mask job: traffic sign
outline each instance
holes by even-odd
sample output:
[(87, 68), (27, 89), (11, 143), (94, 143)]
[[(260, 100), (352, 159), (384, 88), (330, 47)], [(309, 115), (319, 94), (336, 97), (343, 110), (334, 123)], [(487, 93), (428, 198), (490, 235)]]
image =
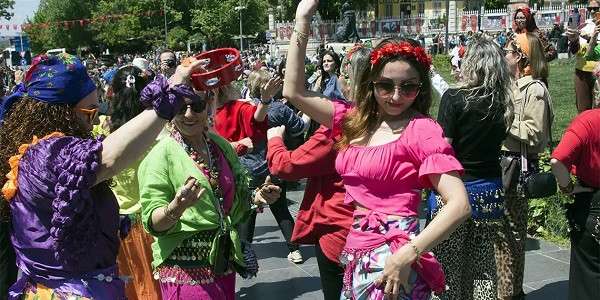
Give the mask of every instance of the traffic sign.
[(21, 61), (21, 66), (27, 66), (28, 64), (26, 59), (24, 58), (22, 58)]
[(30, 42), (28, 37), (26, 36), (20, 36), (16, 37), (10, 38), (10, 45), (15, 48), (15, 51), (19, 52), (26, 51), (30, 49)]

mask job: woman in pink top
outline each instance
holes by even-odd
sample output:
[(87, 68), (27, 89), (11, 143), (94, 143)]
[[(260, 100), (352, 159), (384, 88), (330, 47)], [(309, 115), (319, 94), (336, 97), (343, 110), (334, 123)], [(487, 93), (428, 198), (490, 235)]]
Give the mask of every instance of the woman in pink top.
[[(336, 169), (342, 177), (346, 190), (345, 202), (355, 204), (354, 220), (341, 261), (346, 261), (343, 298), (352, 299), (396, 299), (428, 299), (433, 291), (440, 294), (445, 288), (444, 275), (440, 265), (427, 250), (439, 243), (470, 215), (470, 207), (464, 186), (460, 178), (463, 168), (453, 155), (451, 146), (444, 140), (440, 126), (427, 115), (431, 100), (431, 85), (429, 77), (430, 60), (422, 47), (408, 42), (390, 42), (377, 46), (371, 56), (372, 70), (358, 82), (355, 108), (340, 102), (333, 102), (318, 93), (307, 91), (304, 86), (304, 64), (310, 21), (318, 5), (318, 0), (302, 0), (297, 8), (295, 29), (290, 42), (283, 95), (294, 105), (320, 123), (332, 129), (332, 135), (341, 133)], [(428, 187), (436, 189), (445, 203), (444, 208), (419, 235), (418, 212), (421, 190)]]

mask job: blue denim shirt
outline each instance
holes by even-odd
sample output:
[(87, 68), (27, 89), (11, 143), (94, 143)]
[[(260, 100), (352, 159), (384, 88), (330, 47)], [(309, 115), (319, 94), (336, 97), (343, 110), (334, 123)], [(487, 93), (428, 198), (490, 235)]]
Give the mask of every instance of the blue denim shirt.
[[(305, 123), (300, 117), (295, 114), (293, 110), (277, 99), (269, 105), (267, 116), (269, 128), (284, 125), (286, 126), (286, 133), (292, 136), (296, 136), (302, 134), (305, 128)], [(266, 160), (267, 144), (267, 140), (256, 142), (252, 151), (240, 157), (240, 162), (244, 165), (255, 180), (261, 181), (269, 175), (268, 165)], [(253, 99), (254, 103), (258, 103), (259, 99)]]

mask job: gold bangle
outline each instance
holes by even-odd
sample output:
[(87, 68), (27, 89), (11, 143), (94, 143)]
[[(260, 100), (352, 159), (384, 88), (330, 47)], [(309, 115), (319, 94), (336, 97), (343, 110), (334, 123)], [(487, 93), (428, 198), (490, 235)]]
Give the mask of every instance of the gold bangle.
[(302, 44), (307, 44), (309, 39), (309, 35), (306, 33), (300, 31), (295, 28), (294, 28), (293, 32), (295, 33), (296, 39), (296, 43), (298, 47), (302, 47), (304, 45)]
[(297, 34), (299, 38), (308, 39), (309, 35), (310, 34), (301, 31), (295, 28), (294, 28), (293, 32)]

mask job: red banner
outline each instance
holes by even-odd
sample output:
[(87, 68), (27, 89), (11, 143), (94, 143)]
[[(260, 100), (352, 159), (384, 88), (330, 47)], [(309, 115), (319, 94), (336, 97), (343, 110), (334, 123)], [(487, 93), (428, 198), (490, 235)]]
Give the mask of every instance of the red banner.
[(17, 30), (20, 26), (22, 30), (26, 30), (38, 28), (44, 29), (48, 29), (50, 26), (61, 27), (68, 29), (72, 28), (78, 25), (82, 27), (91, 24), (99, 22), (104, 22), (114, 20), (118, 20), (127, 17), (132, 17), (137, 16), (148, 17), (156, 15), (164, 15), (164, 11), (160, 10), (155, 10), (151, 11), (147, 11), (135, 14), (121, 14), (105, 15), (97, 18), (89, 19), (69, 20), (57, 21), (46, 23), (24, 24), (0, 24), (0, 29), (5, 28), (6, 30), (10, 30), (11, 25), (14, 30)]
[(478, 20), (478, 19), (476, 15), (472, 15), (470, 16), (471, 26), (471, 31), (473, 32), (477, 32)]

